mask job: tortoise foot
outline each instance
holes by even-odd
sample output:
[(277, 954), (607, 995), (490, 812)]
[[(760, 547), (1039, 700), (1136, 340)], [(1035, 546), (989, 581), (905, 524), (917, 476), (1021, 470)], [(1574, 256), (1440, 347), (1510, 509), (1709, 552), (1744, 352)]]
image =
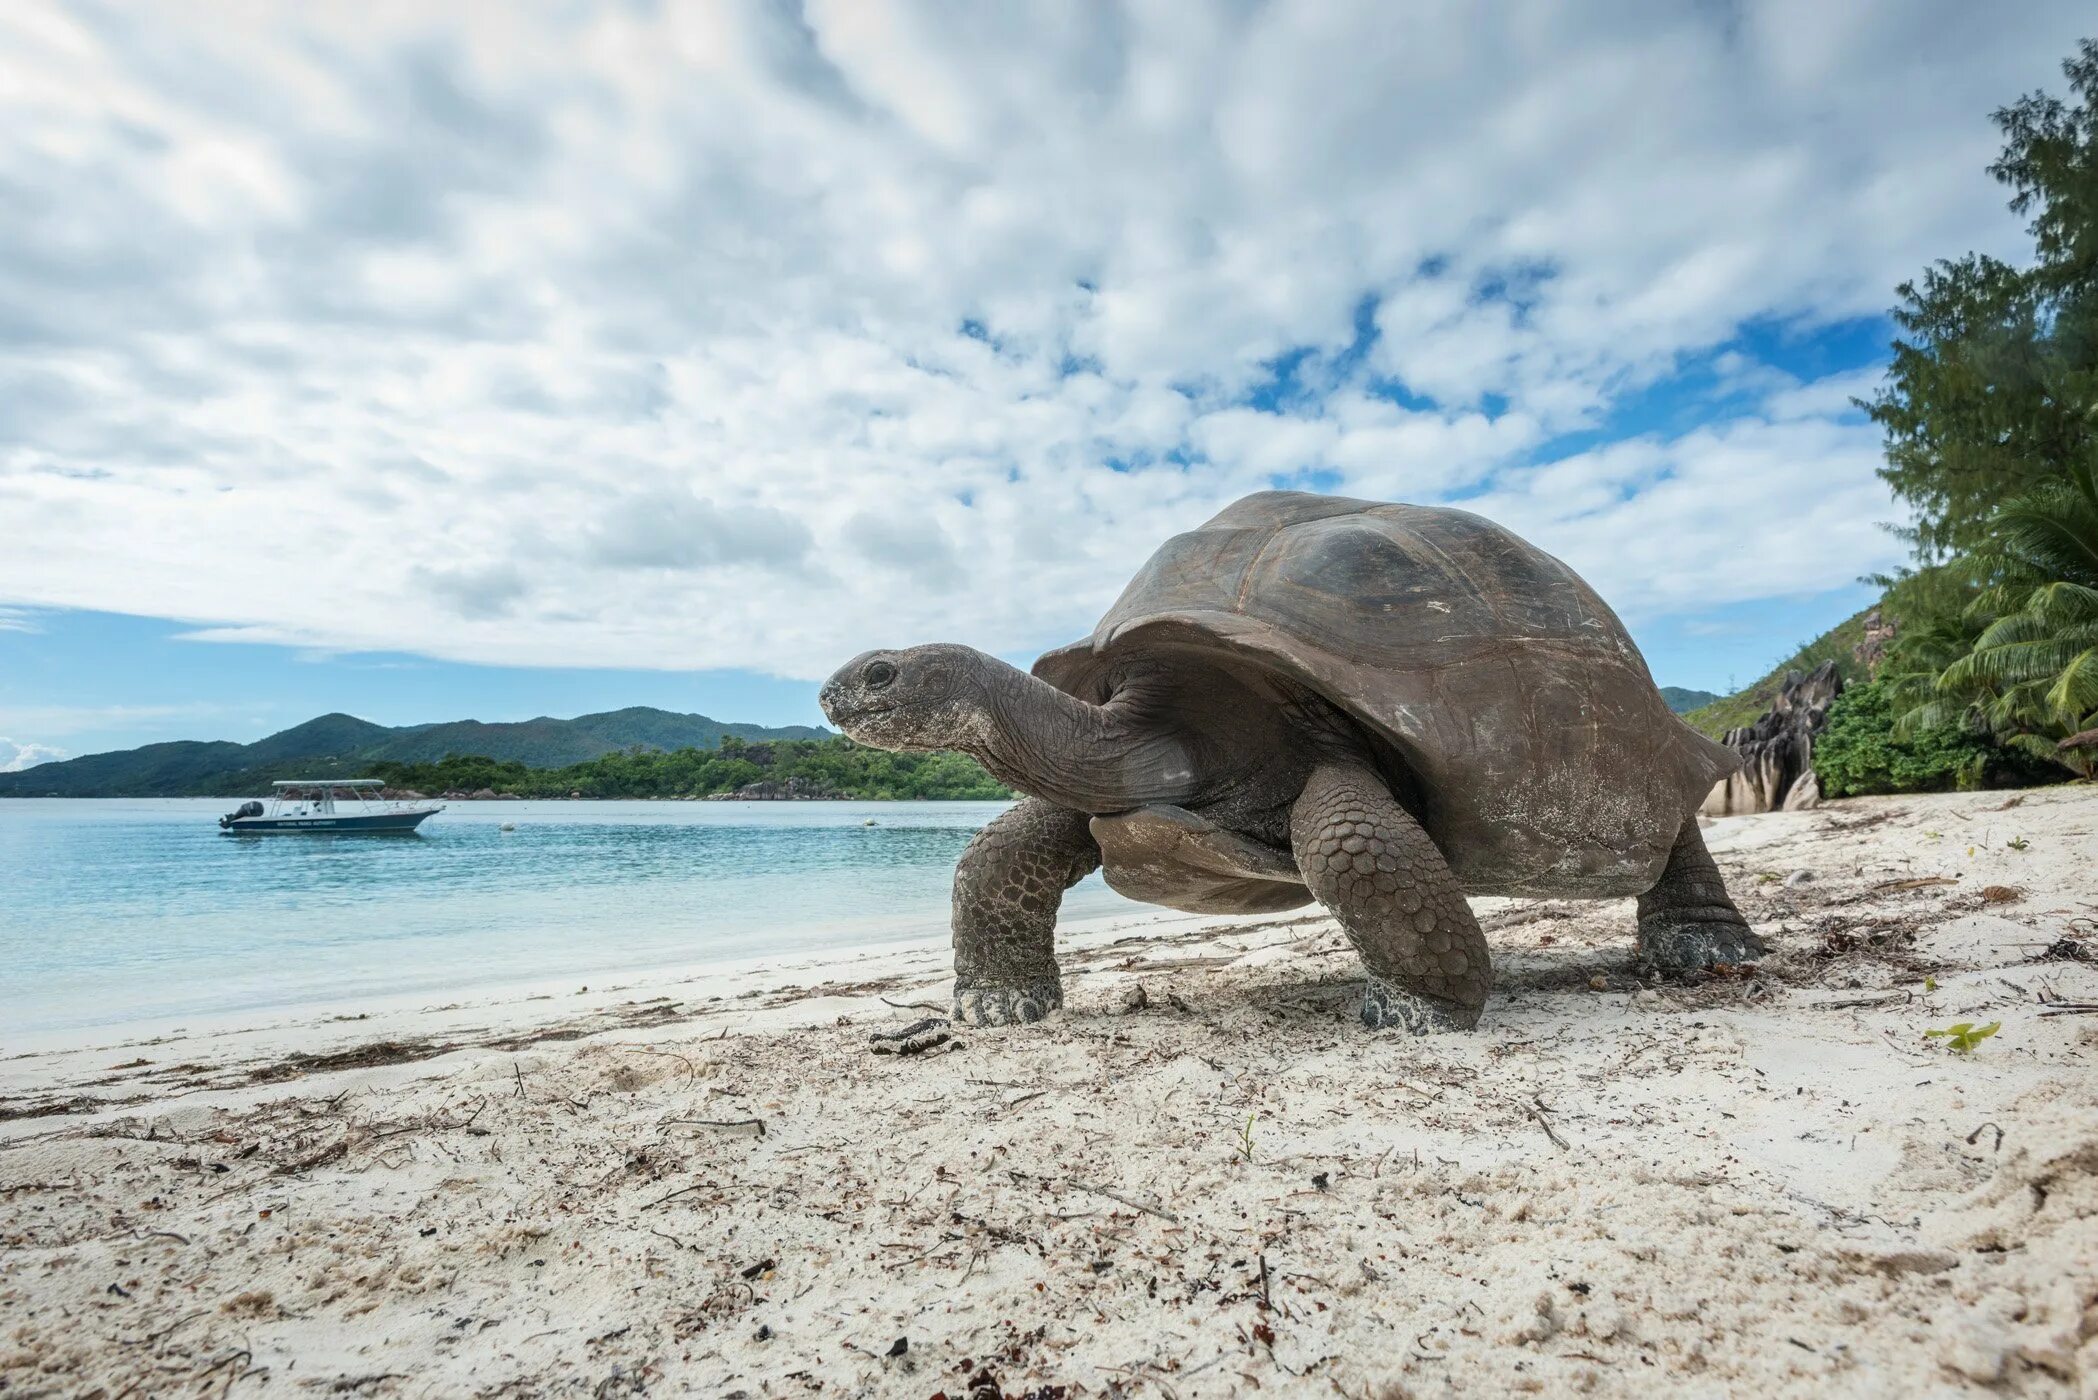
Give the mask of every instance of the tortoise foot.
[(1473, 1029), (1479, 1020), (1482, 1008), (1409, 991), (1378, 978), (1372, 977), (1366, 981), (1361, 1013), (1362, 1022), (1371, 1029), (1397, 1028), (1414, 1035)]
[(1657, 920), (1641, 922), (1639, 939), (1642, 967), (1667, 973), (1700, 972), (1719, 966), (1736, 966), (1760, 961), (1769, 952), (1765, 944), (1746, 924), (1730, 921), (1694, 921), (1670, 922)]
[(957, 979), (953, 996), (953, 1019), (960, 1023), (981, 1026), (1036, 1023), (1063, 1005), (1059, 979), (1051, 977), (1013, 984), (992, 982), (980, 979), (966, 982)]

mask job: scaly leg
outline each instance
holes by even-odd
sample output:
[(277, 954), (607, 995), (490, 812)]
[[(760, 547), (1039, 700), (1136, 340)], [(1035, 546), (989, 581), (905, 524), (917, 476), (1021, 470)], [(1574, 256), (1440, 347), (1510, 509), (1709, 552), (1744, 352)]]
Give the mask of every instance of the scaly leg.
[(1731, 901), (1717, 867), (1705, 846), (1694, 814), (1686, 819), (1660, 881), (1638, 900), (1638, 944), (1642, 964), (1666, 971), (1688, 971), (1757, 961), (1768, 951)]
[(1400, 806), (1380, 779), (1366, 769), (1328, 765), (1315, 771), (1291, 811), (1292, 846), (1307, 887), (1336, 916), (1370, 973), (1360, 1016), (1369, 1027), (1400, 1026), (1413, 1033), (1474, 1027), (1487, 997), (1492, 976), (1487, 944), (1444, 858), (1420, 825)]
[(1100, 854), (1088, 828), (1089, 816), (1030, 797), (1022, 800), (983, 829), (965, 849), (955, 872), (952, 927), (955, 960), (954, 1019), (977, 1025), (1031, 1022), (1062, 1006), (1060, 979), (1053, 949), (1053, 931), (1062, 893), (1100, 865)]

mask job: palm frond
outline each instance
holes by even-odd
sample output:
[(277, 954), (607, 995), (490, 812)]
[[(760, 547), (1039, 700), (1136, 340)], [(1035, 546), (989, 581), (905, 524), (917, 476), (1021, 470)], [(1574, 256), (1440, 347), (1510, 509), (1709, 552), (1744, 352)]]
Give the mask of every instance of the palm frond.
[(1896, 737), (1905, 740), (1912, 739), (1921, 733), (1937, 728), (1965, 728), (1973, 715), (1973, 706), (1964, 700), (1939, 698), (1927, 700), (1898, 712), (1892, 729)]
[(1945, 672), (1941, 683), (1962, 687), (1972, 680), (1996, 689), (2004, 689), (2027, 683), (2049, 683), (2088, 649), (2088, 644), (2051, 636), (2044, 636), (2034, 640), (1977, 649)]
[(2036, 587), (2026, 598), (2024, 610), (2044, 619), (2052, 626), (2098, 625), (2098, 588), (2066, 579), (2059, 579)]
[(2058, 677), (2046, 696), (2048, 707), (2073, 730), (2080, 728), (2080, 721), (2098, 707), (2098, 646), (2083, 651), (2059, 669)]
[(2034, 490), (2001, 506), (1991, 518), (1992, 547), (1987, 551), (1997, 566), (1999, 576), (2015, 583), (2065, 579), (2098, 586), (2098, 488), (2089, 463), (2070, 463), (2064, 479)]
[(2002, 617), (1991, 623), (1973, 642), (1971, 651), (1989, 650), (2010, 645), (2024, 644), (2050, 637), (2053, 632), (2044, 619), (2029, 611), (2019, 611)]
[(2058, 750), (2056, 740), (2034, 733), (2014, 733), (1999, 737), (1999, 742), (2005, 747), (2051, 762), (2060, 762), (2062, 756)]

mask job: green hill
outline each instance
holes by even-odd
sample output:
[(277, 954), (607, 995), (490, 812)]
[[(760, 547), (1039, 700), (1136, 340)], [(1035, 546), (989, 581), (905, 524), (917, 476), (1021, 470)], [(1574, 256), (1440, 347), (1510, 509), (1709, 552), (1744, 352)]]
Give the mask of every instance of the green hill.
[(531, 768), (564, 767), (637, 746), (650, 750), (709, 749), (718, 747), (726, 735), (752, 741), (776, 739), (818, 739), (828, 737), (828, 731), (804, 726), (769, 727), (753, 724), (720, 722), (702, 715), (679, 714), (646, 707), (631, 708), (561, 720), (543, 717), (514, 723), (489, 723), (467, 720), (397, 730), (368, 748), (368, 756), (398, 763), (436, 762), (451, 754), (469, 754), (522, 763)]
[(947, 800), (1008, 798), (1012, 795), (970, 757), (950, 752), (886, 753), (835, 735), (822, 740), (732, 741), (714, 750), (687, 748), (671, 752), (622, 750), (561, 769), (537, 769), (475, 757), (455, 757), (433, 764), (374, 763), (369, 773), (394, 785), (430, 794), (490, 790), (499, 795), (541, 798), (691, 798), (725, 795), (753, 784), (795, 785), (808, 793), (874, 800), (931, 799)]
[(179, 741), (43, 764), (20, 772), (0, 774), (0, 797), (220, 796), (265, 790), (272, 779), (291, 777), (349, 777), (369, 772), (373, 763), (414, 764), (436, 762), (451, 754), (472, 754), (533, 769), (563, 768), (624, 751), (715, 750), (726, 735), (752, 741), (829, 738), (828, 731), (806, 726), (771, 727), (718, 721), (706, 716), (636, 707), (564, 720), (545, 717), (514, 723), (487, 723), (471, 720), (390, 728), (339, 713), (321, 716), (252, 743)]
[(1681, 714), (1721, 700), (1722, 695), (1702, 690), (1671, 686), (1660, 686), (1660, 692), (1672, 711)]
[(1855, 658), (1855, 649), (1864, 639), (1864, 622), (1869, 606), (1802, 646), (1756, 682), (1738, 692), (1683, 713), (1684, 720), (1713, 739), (1722, 739), (1729, 729), (1748, 726), (1770, 708), (1788, 671), (1808, 672), (1826, 661), (1834, 660), (1847, 682), (1858, 677), (1861, 669)]
[(12, 773), (0, 773), (0, 796), (69, 796), (173, 795), (193, 792), (212, 775), (249, 765), (248, 746), (230, 742), (177, 741), (150, 745), (136, 749), (47, 763)]

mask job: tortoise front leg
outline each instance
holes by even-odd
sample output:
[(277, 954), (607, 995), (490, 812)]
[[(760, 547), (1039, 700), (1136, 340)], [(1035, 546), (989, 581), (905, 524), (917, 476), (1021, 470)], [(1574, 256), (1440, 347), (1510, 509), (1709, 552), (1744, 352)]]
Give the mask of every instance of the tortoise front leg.
[(953, 892), (953, 942), (955, 958), (954, 1019), (977, 1025), (1034, 1022), (1062, 1005), (1059, 973), (1053, 950), (1053, 931), (1062, 893), (1100, 865), (1100, 853), (1088, 829), (1089, 815), (1030, 797), (1022, 800), (983, 829), (966, 848), (958, 864)]
[(1721, 875), (1705, 845), (1694, 813), (1686, 818), (1660, 881), (1638, 899), (1638, 943), (1642, 965), (1666, 971), (1700, 971), (1716, 966), (1755, 962), (1766, 954), (1766, 947), (1731, 901)]
[(1420, 825), (1398, 804), (1382, 781), (1365, 769), (1331, 766), (1316, 769), (1291, 811), (1292, 847), (1307, 887), (1337, 918), (1369, 971), (1361, 1015), (1369, 1027), (1399, 1026), (1416, 1034), (1443, 1029), (1471, 1029), (1479, 1019), (1493, 977), (1486, 942), (1444, 858)]

